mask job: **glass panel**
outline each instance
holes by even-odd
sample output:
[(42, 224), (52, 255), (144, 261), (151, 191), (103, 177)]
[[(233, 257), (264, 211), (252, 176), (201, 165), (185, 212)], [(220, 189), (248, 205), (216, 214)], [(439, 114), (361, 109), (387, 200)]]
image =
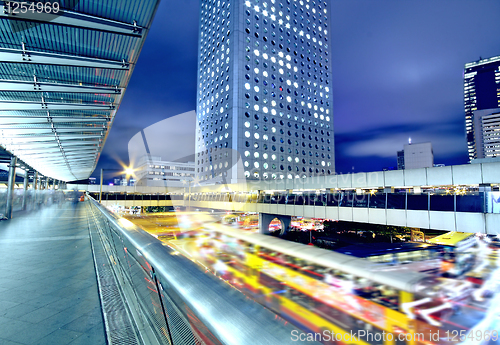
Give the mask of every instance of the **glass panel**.
[(315, 204), (317, 206), (326, 206), (327, 196), (326, 192), (321, 194), (317, 195), (317, 198)]
[(430, 210), (435, 211), (454, 211), (454, 195), (431, 195), (430, 198)]
[(339, 206), (344, 207), (352, 207), (353, 198), (354, 196), (354, 192), (350, 191), (346, 192), (341, 192), (340, 195)]
[(290, 205), (294, 205), (295, 204), (296, 196), (295, 194), (288, 194), (286, 197), (286, 204)]
[(376, 192), (378, 193), (370, 194), (369, 205), (370, 208), (385, 208), (386, 206), (386, 194), (381, 192)]
[(470, 193), (463, 195), (456, 195), (456, 212), (483, 212), (484, 208), (484, 193), (474, 192), (476, 193)]
[(268, 204), (272, 203), (271, 202), (271, 195), (269, 194), (264, 194), (263, 197), (263, 201), (261, 202)]
[(387, 196), (387, 208), (390, 209), (405, 209), (405, 194), (393, 193), (388, 193)]
[(263, 194), (259, 194), (257, 197), (257, 202), (260, 203), (264, 203), (264, 199), (265, 195)]
[(367, 208), (368, 206), (368, 198), (369, 198), (368, 194), (353, 194), (353, 206), (356, 207), (363, 207)]
[(303, 195), (304, 199), (304, 205), (314, 205), (315, 199), (315, 194), (313, 193), (308, 193)]
[(277, 204), (286, 204), (287, 198), (287, 194), (285, 193), (278, 193), (277, 200)]
[(339, 193), (327, 193), (326, 197), (327, 199), (327, 206), (337, 206), (339, 205), (340, 195)]
[(408, 194), (407, 203), (407, 209), (410, 210), (428, 210), (428, 194), (414, 195), (416, 194)]

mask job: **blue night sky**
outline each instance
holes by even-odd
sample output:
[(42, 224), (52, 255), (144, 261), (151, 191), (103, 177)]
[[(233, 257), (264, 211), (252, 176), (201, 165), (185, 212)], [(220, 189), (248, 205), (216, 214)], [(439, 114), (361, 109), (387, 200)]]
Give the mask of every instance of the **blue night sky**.
[[(461, 164), (467, 163), (463, 101), (463, 69), (465, 63), (500, 54), (500, 0), (433, 0), (413, 1), (391, 0), (333, 0), (330, 17), (332, 34), (332, 62), (335, 145), (335, 164), (337, 173), (377, 171), (383, 168), (396, 166), (396, 151), (401, 150), (410, 136), (414, 143), (432, 141), (436, 163)], [(166, 118), (195, 109), (199, 4), (198, 0), (171, 1), (163, 0), (160, 6), (104, 148), (94, 176), (98, 175), (101, 168), (119, 168), (117, 161), (128, 163), (127, 142), (140, 130)]]

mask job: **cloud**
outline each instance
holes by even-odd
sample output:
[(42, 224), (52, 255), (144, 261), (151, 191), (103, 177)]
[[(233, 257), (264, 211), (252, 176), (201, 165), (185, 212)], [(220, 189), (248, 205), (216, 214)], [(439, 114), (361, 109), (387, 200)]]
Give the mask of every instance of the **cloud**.
[(451, 122), (440, 122), (431, 124), (381, 126), (369, 130), (348, 132), (349, 133), (336, 134), (335, 145), (337, 171), (351, 171), (353, 166), (355, 171), (373, 171), (380, 170), (384, 167), (395, 166), (397, 151), (402, 150), (404, 145), (408, 143), (408, 139), (412, 138), (412, 143), (428, 142), (432, 143), (436, 163), (459, 164), (465, 163), (466, 151), (465, 135), (463, 131), (463, 124), (460, 120)]

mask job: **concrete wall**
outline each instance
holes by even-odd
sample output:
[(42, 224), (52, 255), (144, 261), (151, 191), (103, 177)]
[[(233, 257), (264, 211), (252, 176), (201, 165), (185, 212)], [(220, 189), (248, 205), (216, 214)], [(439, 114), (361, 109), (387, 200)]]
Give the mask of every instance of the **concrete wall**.
[[(491, 184), (500, 184), (500, 162), (488, 163), (470, 164), (440, 167), (375, 172), (312, 177), (303, 179), (263, 180), (248, 180), (243, 183), (226, 185), (222, 184), (202, 186), (191, 186), (191, 192), (200, 193), (227, 191), (247, 191), (301, 189), (305, 190), (324, 189), (342, 189), (399, 187), (434, 186), (468, 185)], [(189, 187), (142, 187), (114, 186), (103, 186), (103, 191), (139, 193), (179, 193), (188, 192)], [(99, 192), (99, 185), (74, 185), (68, 184), (68, 189), (75, 187), (82, 190), (87, 190), (95, 192)]]

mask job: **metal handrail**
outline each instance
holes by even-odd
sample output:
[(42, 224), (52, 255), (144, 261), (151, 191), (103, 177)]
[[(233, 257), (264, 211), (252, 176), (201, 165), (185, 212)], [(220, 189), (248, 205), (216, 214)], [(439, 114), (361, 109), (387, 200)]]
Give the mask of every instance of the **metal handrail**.
[(128, 253), (136, 253), (142, 256), (154, 269), (154, 273), (160, 284), (160, 289), (174, 291), (176, 295), (172, 300), (177, 301), (176, 296), (186, 305), (177, 305), (178, 309), (183, 312), (185, 317), (189, 319), (187, 309), (191, 310), (201, 322), (221, 343), (230, 345), (237, 344), (296, 344), (298, 341), (292, 341), (292, 331), (303, 333), (272, 312), (222, 281), (213, 275), (202, 272), (199, 267), (186, 257), (179, 255), (172, 249), (164, 245), (158, 240), (127, 220), (115, 216), (93, 199), (89, 198), (91, 203), (105, 216), (109, 223), (129, 243), (135, 248), (126, 248)]

